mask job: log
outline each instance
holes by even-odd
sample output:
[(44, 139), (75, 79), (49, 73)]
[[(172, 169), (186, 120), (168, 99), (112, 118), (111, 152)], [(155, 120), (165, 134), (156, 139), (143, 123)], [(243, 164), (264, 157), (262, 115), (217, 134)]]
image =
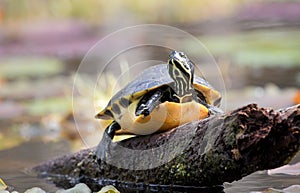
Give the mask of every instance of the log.
[(217, 187), (225, 182), (231, 182), (239, 179), (256, 171), (275, 168), (287, 164), (297, 153), (300, 149), (300, 105), (276, 111), (272, 109), (262, 108), (253, 103), (230, 112), (210, 117), (206, 119), (186, 124), (167, 132), (131, 138), (115, 143), (111, 147), (111, 154), (106, 161), (98, 160), (94, 154), (95, 148), (83, 150), (74, 154), (60, 157), (41, 164), (33, 168), (38, 175), (50, 179), (58, 186), (68, 188), (79, 182), (87, 183), (93, 191), (99, 190), (103, 185), (112, 184), (118, 187), (126, 186), (143, 187), (183, 187), (190, 186), (194, 187), (213, 186)]

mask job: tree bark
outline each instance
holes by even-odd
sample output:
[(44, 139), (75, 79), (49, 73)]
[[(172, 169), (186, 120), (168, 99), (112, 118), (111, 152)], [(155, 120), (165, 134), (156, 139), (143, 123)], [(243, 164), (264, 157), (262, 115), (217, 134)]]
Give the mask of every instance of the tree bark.
[[(127, 186), (131, 184), (142, 186), (151, 184), (175, 186), (210, 186), (221, 185), (225, 182), (231, 182), (239, 179), (256, 171), (275, 168), (288, 163), (300, 149), (300, 105), (277, 111), (270, 109), (260, 108), (254, 103), (237, 110), (180, 126), (168, 132), (130, 138), (114, 144), (111, 148), (111, 152), (118, 152), (111, 155), (107, 163), (97, 159), (94, 154), (95, 148), (87, 149), (71, 155), (67, 155), (47, 162), (32, 169), (39, 174), (49, 177), (59, 186), (67, 188), (79, 182), (83, 182), (89, 185), (93, 190), (97, 190), (103, 185), (110, 183)], [(136, 150), (137, 157), (130, 155), (120, 147)], [(147, 152), (148, 157), (142, 152)], [(156, 153), (156, 149), (161, 150)]]

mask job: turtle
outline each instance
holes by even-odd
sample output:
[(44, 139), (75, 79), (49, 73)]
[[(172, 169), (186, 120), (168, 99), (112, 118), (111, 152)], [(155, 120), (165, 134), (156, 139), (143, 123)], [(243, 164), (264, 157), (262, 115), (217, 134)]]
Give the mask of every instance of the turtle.
[(215, 89), (204, 79), (194, 75), (194, 65), (184, 52), (176, 51), (171, 51), (167, 64), (155, 65), (146, 69), (137, 77), (114, 95), (103, 110), (96, 115), (96, 118), (100, 119), (113, 120), (106, 129), (96, 151), (98, 158), (104, 158), (110, 144), (115, 135), (123, 134), (146, 135), (154, 133), (167, 131), (180, 125), (185, 123), (205, 118), (212, 114), (220, 113), (222, 110), (218, 108), (221, 100), (221, 94)]

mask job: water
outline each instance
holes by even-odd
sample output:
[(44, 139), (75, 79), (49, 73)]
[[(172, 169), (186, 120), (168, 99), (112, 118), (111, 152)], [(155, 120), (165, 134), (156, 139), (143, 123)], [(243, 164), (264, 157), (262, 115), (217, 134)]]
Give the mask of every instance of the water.
[(34, 166), (42, 162), (53, 158), (54, 157), (69, 153), (70, 152), (68, 143), (63, 141), (59, 142), (54, 142), (46, 143), (39, 141), (30, 141), (23, 144), (17, 147), (1, 151), (0, 152), (0, 176), (4, 181), (7, 185), (12, 187), (19, 192), (23, 192), (27, 189), (37, 186), (45, 190), (53, 192), (57, 189), (54, 185), (47, 182), (43, 179), (38, 179), (31, 173), (29, 169)]

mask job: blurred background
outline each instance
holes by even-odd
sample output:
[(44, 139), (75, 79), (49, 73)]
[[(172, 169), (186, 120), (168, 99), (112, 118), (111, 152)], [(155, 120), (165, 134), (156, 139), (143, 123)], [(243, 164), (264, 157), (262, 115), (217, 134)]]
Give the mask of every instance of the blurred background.
[[(85, 148), (89, 145), (96, 145), (101, 137), (98, 122), (94, 120), (94, 106), (85, 106), (86, 98), (78, 94), (74, 95), (81, 105), (80, 117), (75, 120), (86, 126), (85, 130), (79, 133), (75, 126), (72, 105), (72, 93), (74, 76), (81, 61), (90, 48), (100, 40), (114, 31), (130, 26), (148, 23), (170, 25), (185, 31), (198, 38), (210, 52), (215, 59), (224, 81), (224, 110), (229, 111), (243, 105), (254, 102), (264, 107), (270, 107), (277, 109), (300, 103), (300, 2), (296, 1), (272, 0), (260, 1), (222, 0), (208, 1), (210, 0), (142, 1), (135, 0), (119, 1), (90, 0), (86, 1), (74, 0), (49, 1), (43, 0), (30, 0), (26, 1), (12, 0), (0, 0), (0, 176), (10, 183), (21, 189), (36, 183), (35, 179), (31, 179), (30, 183), (16, 182), (17, 176), (22, 174), (11, 172), (21, 168), (28, 167), (55, 156)], [(105, 88), (98, 90), (95, 100), (101, 109), (109, 99), (112, 93), (111, 86), (116, 79), (111, 72), (105, 70), (107, 84)], [(213, 86), (217, 68), (202, 64), (207, 78)], [(150, 52), (150, 57), (160, 55), (165, 59), (167, 54), (154, 48)], [(107, 47), (118, 44), (122, 44), (122, 40), (118, 39)], [(197, 50), (193, 50), (191, 57), (197, 57)], [(190, 45), (184, 43), (183, 50)], [(81, 91), (86, 88), (83, 82)], [(125, 36), (123, 41), (128, 41)]]

